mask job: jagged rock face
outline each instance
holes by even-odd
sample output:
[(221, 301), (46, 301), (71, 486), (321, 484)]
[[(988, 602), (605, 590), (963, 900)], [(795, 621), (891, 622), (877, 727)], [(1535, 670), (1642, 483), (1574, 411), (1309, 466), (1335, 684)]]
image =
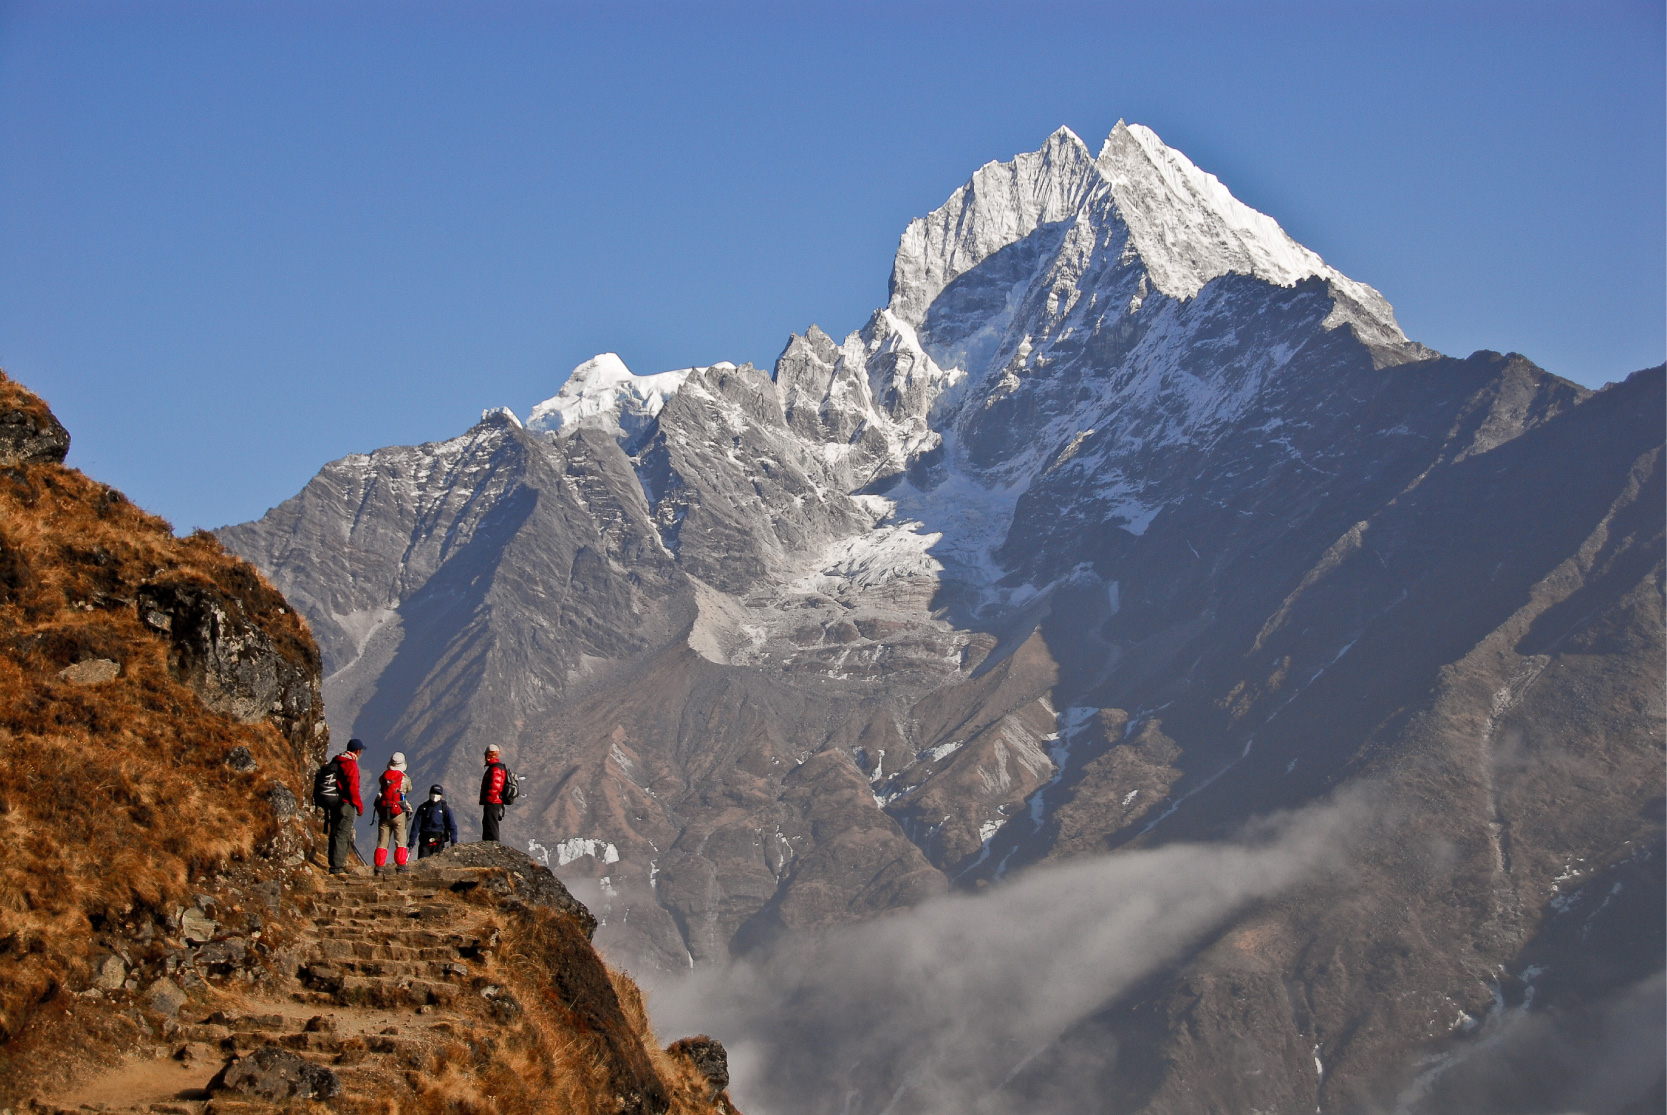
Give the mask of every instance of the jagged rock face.
[(67, 456), (70, 440), (68, 432), (46, 405), (33, 395), (9, 394), (0, 407), (0, 468), (37, 463), (61, 464)]
[(588, 362), (523, 428), (502, 411), (454, 441), (339, 460), (265, 519), (220, 532), (308, 611), (327, 659), (332, 723), (412, 756), (414, 774), (472, 786), (484, 742), (501, 742), (528, 789), (508, 831), (587, 893), (605, 946), (667, 968), (698, 964), (1055, 859), (1235, 834), (1248, 819), (1370, 780), (1394, 805), (1361, 843), (1351, 876), (1229, 925), (1197, 953), (1086, 1019), (1003, 1088), (1048, 1109), (1047, 1066), (1098, 1063), (1123, 1110), (1184, 1111), (1256, 1074), (1255, 1107), (1366, 1110), (1406, 1082), (1395, 1074), (1448, 1039), (1454, 1009), (1480, 1018), (1487, 981), (1581, 963), (1581, 947), (1541, 924), (1573, 864), (1614, 864), (1657, 837), (1662, 713), (1662, 369), (1591, 394), (1511, 354), (1445, 359), (1405, 339), (1381, 294), (1336, 272), (1145, 129), (1118, 125), (1097, 156), (1066, 130), (1011, 163), (993, 163), (902, 236), (887, 306), (840, 343), (814, 327), (790, 340), (771, 374), (725, 364), (634, 378), (610, 355)]
[[(304, 766), (317, 765), (324, 757), (326, 735), (317, 659), (298, 661), (279, 652), (264, 631), (246, 616), (243, 602), (209, 586), (187, 580), (146, 583), (134, 598), (141, 622), (170, 642), (169, 672), (192, 688), (208, 708), (246, 724), (268, 721), (290, 742), (296, 760)], [(243, 770), (254, 770), (253, 758), (242, 748)]]

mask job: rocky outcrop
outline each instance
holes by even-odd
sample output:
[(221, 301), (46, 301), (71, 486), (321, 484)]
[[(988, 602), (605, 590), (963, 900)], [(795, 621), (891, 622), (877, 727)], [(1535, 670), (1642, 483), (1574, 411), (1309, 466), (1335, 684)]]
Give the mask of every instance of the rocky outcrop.
[(69, 433), (41, 400), (0, 373), (0, 468), (39, 463), (60, 464), (66, 459), (70, 443)]
[(295, 1099), (326, 1101), (339, 1097), (342, 1090), (337, 1074), (327, 1067), (311, 1063), (295, 1053), (275, 1046), (264, 1046), (231, 1059), (210, 1083), (209, 1091), (228, 1092), (271, 1101)]
[(587, 907), (573, 896), (548, 867), (533, 860), (524, 853), (497, 841), (451, 845), (441, 853), (418, 861), (417, 870), (424, 872), (442, 872), (455, 867), (497, 869), (482, 875), (484, 883), (502, 897), (544, 907), (569, 916), (578, 924), (587, 939), (592, 937), (596, 928), (596, 920)]
[(722, 1044), (706, 1034), (678, 1040), (667, 1047), (667, 1052), (674, 1057), (686, 1059), (705, 1081), (708, 1096), (715, 1099), (727, 1089), (730, 1081), (727, 1052)]
[(211, 585), (187, 580), (150, 581), (139, 588), (134, 602), (142, 622), (169, 643), (168, 668), (174, 677), (190, 687), (209, 709), (245, 724), (270, 722), (290, 744), (297, 760), (310, 769), (323, 761), (327, 741), (321, 682), (316, 655), (298, 661), (280, 652), (266, 632), (248, 617), (246, 604)]

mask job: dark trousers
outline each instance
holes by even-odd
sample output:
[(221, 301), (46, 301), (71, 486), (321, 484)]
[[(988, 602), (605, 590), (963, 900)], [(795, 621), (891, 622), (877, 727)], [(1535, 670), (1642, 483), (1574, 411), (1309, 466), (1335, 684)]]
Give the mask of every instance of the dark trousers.
[(431, 832), (419, 834), (418, 855), (419, 859), (438, 854), (445, 849), (446, 841), (445, 833)]
[(500, 824), (504, 814), (504, 806), (500, 804), (483, 804), (482, 831), (482, 841), (500, 842)]
[(345, 801), (335, 806), (325, 808), (325, 829), (328, 841), (328, 860), (331, 870), (345, 869), (354, 844), (354, 827), (358, 814), (351, 804)]

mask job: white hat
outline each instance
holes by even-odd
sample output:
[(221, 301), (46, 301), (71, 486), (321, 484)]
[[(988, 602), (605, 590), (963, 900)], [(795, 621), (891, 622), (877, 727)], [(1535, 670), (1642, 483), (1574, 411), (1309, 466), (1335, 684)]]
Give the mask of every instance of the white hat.
[(390, 767), (404, 772), (407, 768), (406, 758), (402, 752), (395, 752), (390, 761)]

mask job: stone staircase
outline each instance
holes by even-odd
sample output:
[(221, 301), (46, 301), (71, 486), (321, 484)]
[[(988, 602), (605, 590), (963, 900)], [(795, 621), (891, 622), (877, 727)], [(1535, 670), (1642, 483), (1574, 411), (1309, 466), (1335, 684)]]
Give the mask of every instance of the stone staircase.
[(384, 1112), (387, 1099), (413, 1094), (440, 1047), (467, 1034), (476, 1021), (455, 1008), (465, 994), (490, 1000), (495, 989), (487, 973), (499, 935), (490, 910), (463, 902), (451, 890), (477, 886), (487, 871), (473, 868), (429, 868), (406, 875), (325, 877), (291, 946), (284, 950), (278, 986), (258, 996), (218, 994), (204, 1010), (182, 1009), (180, 1021), (166, 1028), (168, 1043), (148, 1062), (140, 1057), (56, 1102), (33, 1101), (35, 1112), (150, 1112), (159, 1115), (266, 1115), (295, 1109), (299, 1101), (319, 1101), (340, 1112)]
[(296, 994), (301, 1001), (318, 1005), (393, 1008), (445, 1007), (453, 1003), (497, 941), (496, 929), (483, 929), (480, 917), (469, 918), (471, 908), (453, 900), (443, 889), (476, 873), (470, 869), (452, 869), (415, 875), (336, 879), (315, 903), (313, 924), (303, 938), (303, 963), (297, 975), (308, 990)]

